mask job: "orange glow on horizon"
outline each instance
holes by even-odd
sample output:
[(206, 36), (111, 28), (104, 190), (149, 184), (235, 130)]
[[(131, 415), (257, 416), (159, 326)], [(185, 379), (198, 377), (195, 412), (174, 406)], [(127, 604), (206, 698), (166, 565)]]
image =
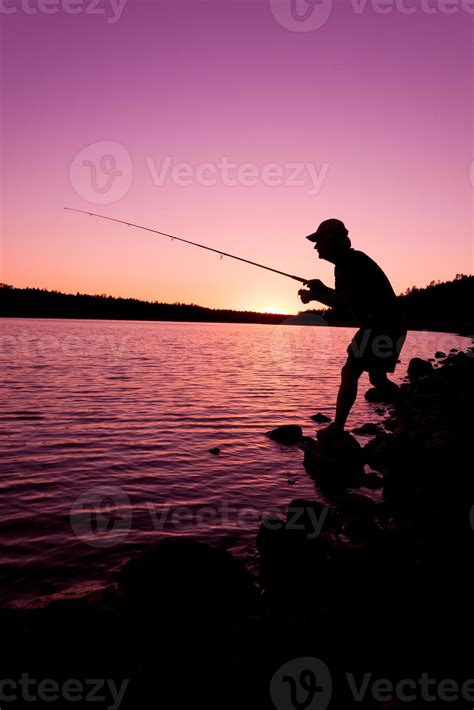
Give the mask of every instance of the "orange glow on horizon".
[(266, 307), (256, 308), (255, 311), (260, 313), (264, 313), (280, 315), (289, 315), (288, 310), (286, 310), (280, 307), (276, 306), (270, 306)]

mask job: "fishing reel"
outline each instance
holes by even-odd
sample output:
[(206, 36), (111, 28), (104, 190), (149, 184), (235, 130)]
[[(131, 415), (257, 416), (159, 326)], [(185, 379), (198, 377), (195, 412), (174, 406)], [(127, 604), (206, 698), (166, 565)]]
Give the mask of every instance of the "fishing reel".
[(305, 288), (306, 289), (300, 289), (298, 290), (298, 294), (300, 297), (303, 303), (306, 304), (310, 302), (312, 300), (311, 295), (311, 291)]

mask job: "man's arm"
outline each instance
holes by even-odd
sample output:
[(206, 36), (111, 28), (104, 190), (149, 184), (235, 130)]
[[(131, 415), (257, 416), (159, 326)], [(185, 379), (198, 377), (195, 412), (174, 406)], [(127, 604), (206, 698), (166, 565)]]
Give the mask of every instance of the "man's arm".
[(308, 281), (309, 291), (303, 291), (305, 298), (302, 302), (308, 302), (311, 300), (315, 300), (323, 304), (333, 308), (350, 306), (352, 299), (352, 290), (347, 288), (337, 292), (333, 289), (326, 286), (319, 280)]

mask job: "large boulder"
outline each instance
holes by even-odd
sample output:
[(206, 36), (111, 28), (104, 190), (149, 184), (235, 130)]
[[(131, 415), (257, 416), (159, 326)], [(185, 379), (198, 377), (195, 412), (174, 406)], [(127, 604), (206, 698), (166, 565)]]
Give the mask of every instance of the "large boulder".
[(304, 466), (308, 472), (320, 481), (326, 478), (326, 483), (336, 486), (356, 487), (363, 485), (364, 473), (362, 450), (356, 439), (347, 432), (341, 438), (334, 441), (317, 441), (308, 437), (304, 439)]
[(394, 435), (384, 433), (377, 436), (368, 443), (363, 450), (363, 455), (364, 461), (377, 471), (384, 472), (389, 469), (391, 465), (397, 462), (399, 458), (400, 448)]
[(286, 519), (278, 518), (267, 518), (262, 521), (257, 537), (257, 548), (260, 555), (261, 573), (265, 586), (267, 604), (286, 609), (286, 614), (292, 613), (295, 607), (313, 609), (316, 601), (324, 593), (328, 555), (333, 545), (330, 531), (331, 519), (329, 510), (319, 502), (302, 499), (296, 499), (289, 504)]
[(241, 562), (226, 551), (208, 545), (193, 539), (177, 538), (161, 540), (147, 547), (124, 565), (118, 575), (118, 586), (135, 609), (154, 612), (158, 616), (168, 617), (193, 618), (219, 616), (231, 616), (246, 612), (255, 603), (256, 591), (253, 578)]

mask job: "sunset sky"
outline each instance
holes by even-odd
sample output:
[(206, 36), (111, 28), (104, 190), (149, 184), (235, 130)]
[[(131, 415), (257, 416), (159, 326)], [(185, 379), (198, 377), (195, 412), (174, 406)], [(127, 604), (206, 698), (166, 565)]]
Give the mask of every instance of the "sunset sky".
[(454, 278), (457, 273), (472, 273), (473, 47), (474, 3), (434, 0), (387, 1), (321, 0), (313, 7), (303, 0), (97, 0), (93, 13), (91, 0), (2, 0), (0, 14), (2, 41), (2, 194), (1, 281), (21, 287), (33, 286), (72, 292), (99, 293), (228, 308), (295, 312), (302, 307), (296, 282), (205, 251), (63, 209), (66, 205), (149, 226), (307, 278), (319, 278), (333, 286), (333, 266), (318, 259), (305, 237), (324, 219), (337, 216), (347, 224), (354, 247), (366, 252), (384, 268), (398, 294), (409, 286)]

